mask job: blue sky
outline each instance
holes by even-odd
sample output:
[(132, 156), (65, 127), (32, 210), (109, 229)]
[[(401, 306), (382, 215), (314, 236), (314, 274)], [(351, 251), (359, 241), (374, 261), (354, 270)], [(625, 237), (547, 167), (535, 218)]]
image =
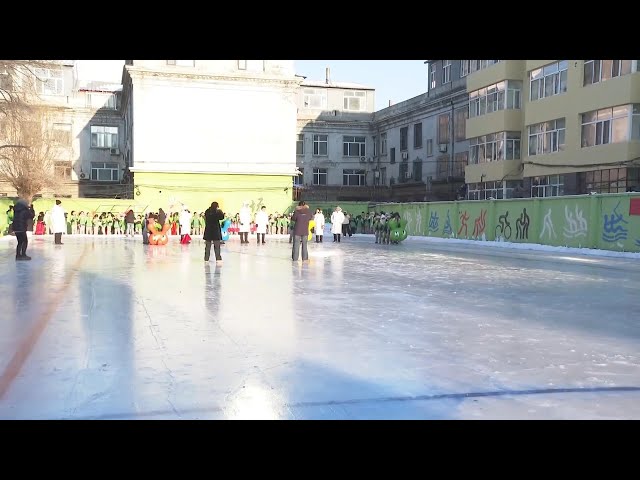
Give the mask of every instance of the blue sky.
[(296, 74), (305, 76), (310, 80), (325, 80), (325, 69), (327, 65), (331, 70), (331, 80), (335, 82), (350, 82), (361, 83), (376, 89), (376, 111), (388, 106), (390, 100), (395, 104), (426, 92), (428, 87), (427, 68), (423, 60), (295, 60)]
[[(307, 77), (307, 79), (325, 81), (325, 69), (327, 65), (331, 70), (331, 79), (335, 82), (348, 82), (361, 83), (374, 88), (376, 92), (376, 111), (386, 107), (390, 99), (394, 104), (426, 92), (428, 83), (427, 78), (427, 67), (422, 60), (295, 60), (296, 73)], [(120, 82), (122, 73), (123, 60), (80, 60), (78, 69), (81, 78), (89, 78), (97, 80)]]

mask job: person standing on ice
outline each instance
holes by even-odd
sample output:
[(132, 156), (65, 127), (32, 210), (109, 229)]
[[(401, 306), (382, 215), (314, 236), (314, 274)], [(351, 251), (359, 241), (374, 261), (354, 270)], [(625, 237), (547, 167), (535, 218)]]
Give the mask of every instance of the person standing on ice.
[(66, 233), (67, 229), (67, 225), (65, 216), (65, 212), (61, 204), (61, 200), (56, 200), (56, 205), (52, 208), (51, 212), (51, 216), (52, 230), (54, 234), (54, 243), (58, 245), (62, 245), (61, 237), (62, 233)]
[(315, 239), (316, 243), (322, 243), (325, 223), (325, 217), (320, 208), (317, 208), (314, 217), (315, 228), (314, 226), (315, 234)]
[(256, 213), (255, 217), (257, 244), (265, 244), (265, 238), (269, 221), (269, 217), (266, 210), (266, 206), (262, 206), (260, 210)]
[(225, 217), (224, 213), (219, 209), (219, 204), (216, 202), (212, 202), (211, 206), (204, 212), (205, 222), (205, 226), (203, 238), (205, 241), (205, 251), (204, 260), (209, 262), (211, 247), (213, 242), (216, 261), (217, 265), (222, 263), (221, 250), (220, 245), (222, 240), (221, 225), (220, 223)]
[(16, 256), (16, 260), (31, 260), (31, 257), (26, 255), (26, 250), (28, 245), (27, 228), (28, 219), (35, 217), (35, 212), (32, 206), (27, 204), (26, 200), (20, 199), (16, 203), (13, 209), (14, 214), (13, 221), (13, 230), (17, 241)]
[(341, 238), (342, 228), (343, 223), (345, 219), (345, 217), (342, 211), (341, 207), (337, 206), (331, 216), (331, 231), (333, 235), (334, 239), (333, 241), (339, 243)]
[(248, 236), (250, 231), (251, 217), (251, 210), (247, 201), (245, 201), (239, 213), (239, 223), (240, 221), (239, 230), (241, 240), (241, 244), (249, 244)]
[(307, 246), (309, 234), (309, 223), (313, 218), (309, 208), (304, 201), (300, 201), (293, 214), (292, 219), (294, 226), (292, 232), (293, 239), (292, 258), (293, 261), (297, 261), (300, 255), (300, 244), (302, 247), (302, 261), (308, 261), (308, 251)]
[(190, 235), (191, 223), (192, 216), (188, 209), (184, 207), (180, 215), (179, 220), (181, 240), (181, 244), (184, 240), (186, 235)]

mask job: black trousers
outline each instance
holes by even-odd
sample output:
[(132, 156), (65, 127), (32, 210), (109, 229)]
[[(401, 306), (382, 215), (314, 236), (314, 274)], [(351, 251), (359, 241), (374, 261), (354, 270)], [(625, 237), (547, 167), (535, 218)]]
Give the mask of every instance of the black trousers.
[(61, 238), (62, 234), (63, 233), (55, 233), (54, 236), (54, 243), (57, 244), (62, 244)]
[(262, 243), (266, 243), (265, 240), (265, 234), (257, 233), (257, 242), (258, 244)]
[(26, 255), (26, 252), (28, 244), (28, 238), (26, 232), (14, 232), (17, 240), (16, 255), (17, 257)]
[(205, 261), (209, 261), (211, 249), (211, 245), (213, 242), (214, 248), (214, 252), (216, 260), (218, 261), (222, 260), (221, 253), (221, 246), (220, 248), (221, 241), (219, 240), (214, 240), (212, 241), (205, 241), (205, 254), (204, 259)]

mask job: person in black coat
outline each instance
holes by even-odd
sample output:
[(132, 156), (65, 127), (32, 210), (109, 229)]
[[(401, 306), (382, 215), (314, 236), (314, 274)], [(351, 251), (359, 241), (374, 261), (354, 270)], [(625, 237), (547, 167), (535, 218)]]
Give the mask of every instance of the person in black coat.
[(204, 260), (209, 262), (211, 247), (213, 242), (216, 261), (217, 265), (222, 262), (220, 245), (222, 240), (222, 237), (220, 221), (224, 220), (225, 216), (223, 212), (219, 208), (218, 202), (212, 202), (211, 206), (205, 211), (205, 228), (203, 238), (205, 241), (205, 253)]
[(31, 257), (27, 256), (26, 253), (28, 242), (27, 232), (29, 221), (32, 223), (35, 213), (33, 206), (27, 204), (25, 200), (19, 199), (14, 206), (14, 214), (13, 227), (17, 241), (16, 256), (16, 260), (31, 260)]

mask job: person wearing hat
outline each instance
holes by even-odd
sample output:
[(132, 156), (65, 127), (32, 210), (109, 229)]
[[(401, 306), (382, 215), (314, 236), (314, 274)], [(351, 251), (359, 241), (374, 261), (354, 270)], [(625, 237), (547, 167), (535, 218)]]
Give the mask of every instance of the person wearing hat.
[(249, 244), (248, 236), (250, 231), (251, 221), (251, 210), (247, 201), (245, 201), (239, 213), (239, 220), (240, 222), (239, 229), (241, 244)]

